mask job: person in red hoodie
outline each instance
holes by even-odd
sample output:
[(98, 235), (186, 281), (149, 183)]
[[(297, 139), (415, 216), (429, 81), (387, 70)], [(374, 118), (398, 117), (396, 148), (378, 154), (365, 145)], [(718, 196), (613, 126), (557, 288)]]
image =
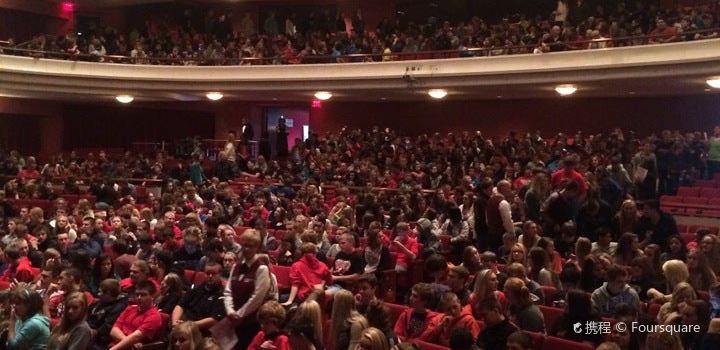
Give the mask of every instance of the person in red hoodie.
[(418, 244), (416, 238), (410, 236), (410, 230), (409, 225), (405, 222), (399, 222), (396, 226), (396, 238), (393, 240), (389, 250), (396, 256), (396, 263), (395, 270), (399, 272), (407, 271), (409, 265), (416, 257), (418, 253)]
[(410, 340), (415, 339), (423, 341), (430, 341), (432, 329), (429, 327), (432, 320), (436, 317), (437, 313), (427, 309), (426, 306), (432, 297), (433, 293), (432, 287), (426, 283), (418, 283), (412, 287), (409, 303), (411, 308), (406, 309), (400, 314), (394, 327), (394, 331), (398, 338), (405, 340)]
[(0, 281), (10, 283), (25, 282), (30, 283), (34, 280), (34, 276), (30, 261), (27, 257), (21, 255), (20, 251), (15, 245), (10, 245), (5, 250), (5, 260), (7, 267), (0, 279)]
[(258, 320), (261, 326), (261, 330), (255, 336), (247, 349), (252, 350), (270, 349), (279, 350), (289, 350), (291, 349), (288, 337), (282, 332), (280, 328), (284, 323), (286, 315), (285, 308), (276, 301), (271, 300), (262, 305), (258, 312)]
[(317, 247), (314, 243), (308, 242), (304, 242), (300, 248), (302, 256), (299, 260), (292, 264), (289, 275), (292, 284), (289, 297), (286, 302), (282, 303), (283, 307), (296, 303), (298, 304), (307, 298), (313, 291), (317, 287), (323, 288), (327, 284), (332, 283), (332, 274), (326, 265), (317, 259)]
[(578, 162), (574, 156), (568, 156), (563, 161), (563, 168), (556, 171), (552, 174), (551, 181), (552, 187), (555, 189), (561, 189), (567, 181), (576, 181), (580, 188), (580, 195), (584, 196), (589, 188), (582, 174), (575, 170)]
[(445, 346), (449, 346), (450, 339), (451, 335), (455, 329), (466, 329), (470, 331), (474, 342), (477, 338), (481, 329), (469, 308), (463, 308), (457, 296), (453, 292), (448, 292), (442, 295), (440, 303), (442, 310), (444, 310), (444, 314), (437, 314), (430, 322), (428, 335), (431, 342)]

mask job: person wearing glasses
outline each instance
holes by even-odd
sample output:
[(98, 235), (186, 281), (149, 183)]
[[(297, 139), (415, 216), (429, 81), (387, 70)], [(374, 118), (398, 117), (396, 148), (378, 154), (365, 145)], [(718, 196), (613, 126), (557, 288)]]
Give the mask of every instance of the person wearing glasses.
[(9, 320), (10, 324), (8, 328), (5, 349), (9, 350), (24, 349), (34, 350), (39, 349), (45, 349), (50, 333), (50, 321), (43, 313), (43, 300), (40, 295), (23, 282), (12, 290), (10, 298), (11, 308)]

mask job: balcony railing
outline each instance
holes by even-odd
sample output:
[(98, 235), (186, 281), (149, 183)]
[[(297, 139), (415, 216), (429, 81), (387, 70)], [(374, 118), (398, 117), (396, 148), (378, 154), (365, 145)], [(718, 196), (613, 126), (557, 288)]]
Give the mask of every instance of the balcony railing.
[[(663, 34), (661, 35), (652, 35), (632, 36), (575, 41), (552, 44), (505, 46), (486, 48), (469, 48), (462, 50), (446, 50), (413, 52), (356, 54), (336, 56), (279, 56), (262, 58), (248, 57), (226, 58), (178, 58), (156, 57), (133, 57), (117, 55), (107, 55), (103, 56), (82, 53), (78, 54), (37, 50), (15, 47), (8, 47), (6, 42), (0, 41), (0, 49), (3, 54), (39, 58), (94, 62), (130, 64), (196, 66), (264, 65), (291, 64), (319, 64), (373, 62), (408, 60), (446, 59), (451, 58), (482, 57), (532, 53), (535, 49), (544, 45), (550, 51), (568, 51), (629, 46), (654, 45), (660, 43), (651, 43), (652, 39), (661, 38), (666, 39), (673, 36)], [(702, 40), (720, 37), (720, 28), (712, 28), (678, 33), (673, 35), (678, 39), (672, 42)], [(695, 34), (701, 34), (701, 39), (695, 39)]]

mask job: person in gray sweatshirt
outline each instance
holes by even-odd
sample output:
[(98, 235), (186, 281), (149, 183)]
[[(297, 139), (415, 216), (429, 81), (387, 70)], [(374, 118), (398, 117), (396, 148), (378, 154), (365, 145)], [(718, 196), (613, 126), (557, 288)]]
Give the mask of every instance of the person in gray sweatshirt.
[(627, 283), (628, 275), (625, 269), (617, 265), (611, 265), (606, 272), (606, 282), (592, 293), (591, 299), (593, 309), (602, 316), (607, 316), (611, 317), (619, 305), (627, 305), (639, 310), (640, 302), (637, 292)]

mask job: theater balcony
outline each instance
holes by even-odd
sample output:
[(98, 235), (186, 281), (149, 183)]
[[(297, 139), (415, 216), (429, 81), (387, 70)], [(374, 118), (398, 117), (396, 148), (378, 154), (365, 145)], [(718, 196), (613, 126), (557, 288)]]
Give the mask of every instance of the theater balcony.
[(696, 94), (706, 88), (705, 80), (720, 75), (720, 39), (664, 44), (537, 54), (511, 55), (506, 56), (329, 64), (219, 66), (181, 66), (101, 63), (6, 55), (0, 55), (0, 96), (62, 100), (109, 100), (120, 94), (131, 94), (139, 101), (192, 101), (204, 99), (208, 91), (221, 91), (227, 99), (254, 101), (262, 100), (309, 101), (317, 90), (332, 91), (334, 99), (353, 101), (402, 100), (407, 101), (427, 99), (428, 88), (446, 88), (449, 99), (532, 98), (557, 97), (554, 87), (558, 84), (574, 84), (584, 97), (643, 96)]

